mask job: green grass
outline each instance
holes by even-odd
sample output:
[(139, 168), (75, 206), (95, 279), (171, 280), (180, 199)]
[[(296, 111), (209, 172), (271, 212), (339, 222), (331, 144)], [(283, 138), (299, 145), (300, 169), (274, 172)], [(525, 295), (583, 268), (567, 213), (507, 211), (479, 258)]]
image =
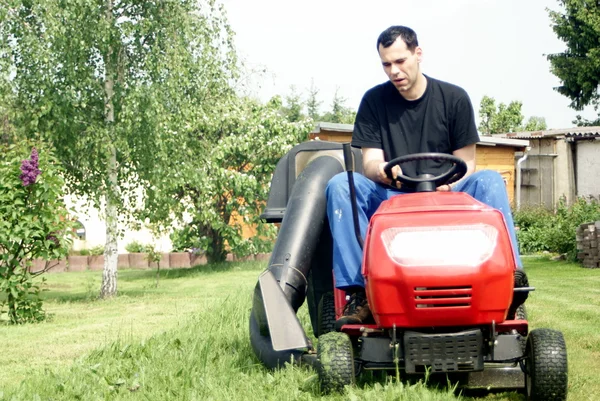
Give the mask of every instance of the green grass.
[[(0, 400), (342, 400), (472, 400), (445, 388), (437, 389), (427, 385), (402, 383), (389, 378), (364, 374), (360, 384), (339, 395), (320, 396), (316, 374), (308, 368), (292, 366), (278, 371), (269, 371), (260, 365), (250, 348), (248, 337), (248, 318), (254, 284), (265, 263), (252, 262), (163, 271), (158, 289), (154, 287), (154, 272), (134, 270), (119, 272), (119, 298), (107, 301), (96, 300), (102, 272), (67, 273), (47, 275), (50, 291), (45, 294), (47, 310), (54, 315), (52, 320), (41, 324), (17, 326), (0, 326)], [(600, 368), (600, 335), (597, 331), (600, 318), (600, 270), (588, 270), (572, 264), (527, 258), (525, 263), (531, 282), (537, 289), (526, 303), (532, 327), (548, 327), (561, 330), (566, 338), (569, 356), (570, 401), (600, 400), (600, 380), (596, 379)], [(525, 399), (516, 392), (483, 396), (486, 401), (516, 401)], [(305, 307), (299, 315), (307, 330), (309, 326)]]

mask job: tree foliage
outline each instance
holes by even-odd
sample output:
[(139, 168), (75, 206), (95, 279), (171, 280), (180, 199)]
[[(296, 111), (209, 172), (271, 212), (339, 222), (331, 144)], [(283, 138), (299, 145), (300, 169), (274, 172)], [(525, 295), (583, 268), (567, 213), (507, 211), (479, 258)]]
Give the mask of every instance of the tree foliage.
[[(567, 97), (571, 100), (570, 106), (576, 110), (581, 110), (588, 105), (592, 105), (598, 110), (599, 98), (598, 88), (600, 84), (600, 2), (589, 0), (559, 0), (561, 11), (548, 10), (552, 23), (552, 27), (558, 38), (565, 42), (567, 48), (564, 52), (548, 55), (547, 57), (551, 65), (551, 72), (560, 79), (561, 83), (556, 89), (559, 93)], [(579, 122), (585, 122), (581, 118)]]
[(480, 122), (478, 129), (482, 134), (487, 135), (520, 131), (520, 130), (531, 131), (543, 130), (547, 129), (546, 120), (542, 117), (538, 117), (534, 116), (530, 117), (525, 125), (523, 125), (524, 116), (521, 111), (522, 103), (518, 101), (513, 101), (508, 104), (500, 103), (497, 106), (495, 99), (488, 96), (484, 96), (481, 101), (479, 110)]
[(508, 104), (500, 103), (496, 106), (496, 102), (494, 98), (484, 96), (481, 101), (479, 114), (480, 120), (479, 131), (486, 135), (501, 133), (515, 132), (521, 129), (522, 122), (524, 118), (521, 111), (522, 103), (518, 101), (513, 101)]
[[(270, 251), (272, 245), (275, 227), (258, 219), (267, 199), (271, 176), (279, 159), (294, 145), (305, 140), (313, 124), (308, 120), (290, 122), (281, 115), (281, 101), (277, 97), (266, 105), (247, 98), (230, 97), (227, 102), (218, 106), (222, 108), (215, 118), (202, 120), (195, 128), (195, 133), (189, 137), (185, 145), (190, 151), (189, 159), (164, 174), (164, 179), (149, 192), (148, 203), (157, 201), (157, 205), (150, 205), (146, 210), (156, 210), (156, 206), (171, 203), (164, 211), (165, 215), (146, 215), (149, 220), (166, 221), (168, 212), (177, 211), (176, 216), (190, 216), (188, 224), (176, 235), (178, 243), (191, 248), (199, 248), (206, 253), (208, 261), (223, 261), (229, 251), (241, 256)], [(206, 158), (195, 158), (195, 152), (204, 148), (211, 149)], [(251, 232), (242, 235), (243, 227), (251, 228)]]
[[(235, 76), (236, 60), (232, 42), (232, 35), (222, 10), (212, 0), (151, 2), (135, 0), (76, 1), (48, 0), (29, 2), (6, 0), (3, 4), (6, 19), (0, 26), (0, 42), (10, 44), (6, 52), (15, 73), (12, 83), (19, 115), (15, 124), (24, 137), (39, 133), (53, 145), (64, 167), (70, 190), (104, 209), (107, 226), (106, 261), (101, 296), (110, 296), (116, 294), (116, 263), (118, 219), (134, 222), (138, 194), (142, 196), (161, 177), (160, 172), (172, 167), (169, 160), (172, 153), (189, 151), (180, 146), (181, 138), (193, 134), (200, 121), (211, 113), (213, 106), (230, 93), (230, 82)], [(194, 157), (201, 157), (210, 147), (195, 150)]]
[(340, 95), (339, 88), (337, 88), (334, 95), (331, 106), (331, 110), (320, 117), (320, 121), (326, 122), (339, 123), (353, 124), (356, 116), (356, 112), (350, 108), (346, 106), (347, 99)]
[[(13, 324), (42, 321), (45, 317), (40, 296), (41, 285), (33, 279), (55, 265), (57, 260), (66, 257), (71, 241), (72, 218), (64, 203), (64, 182), (58, 163), (47, 148), (33, 149), (26, 142), (18, 145), (0, 145), (0, 243), (0, 292), (6, 296), (0, 299), (0, 320), (6, 319)], [(32, 272), (32, 261), (37, 258), (46, 260), (45, 268)]]
[(314, 121), (319, 121), (319, 110), (322, 102), (318, 100), (318, 95), (319, 91), (316, 87), (313, 80), (311, 80), (311, 85), (308, 90), (308, 98), (306, 102), (307, 111), (307, 115)]
[(524, 130), (527, 131), (538, 131), (545, 130), (547, 129), (547, 125), (545, 119), (546, 118), (533, 116), (531, 117), (530, 117), (525, 125)]
[[(131, 190), (131, 180), (143, 184), (148, 182), (149, 173), (164, 155), (169, 146), (176, 146), (178, 137), (226, 90), (235, 62), (231, 48), (216, 46), (223, 42), (230, 44), (231, 35), (213, 2), (204, 2), (198, 10), (193, 2), (182, 1), (162, 2), (124, 1), (113, 4), (94, 1), (64, 2), (56, 0), (46, 0), (12, 8), (9, 12), (8, 31), (13, 39), (12, 55), (17, 74), (14, 80), (18, 95), (18, 106), (26, 110), (21, 115), (29, 124), (20, 124), (26, 133), (39, 132), (51, 140), (66, 168), (70, 187), (78, 194), (89, 196), (99, 205), (107, 194), (110, 185), (106, 162), (110, 146), (118, 149), (118, 186), (123, 191)], [(107, 98), (106, 82), (114, 78), (112, 98)], [(114, 108), (114, 121), (109, 124), (106, 120), (107, 107)], [(127, 213), (130, 209), (122, 198), (118, 205), (120, 214)]]
[[(163, 233), (186, 217), (191, 233), (201, 240), (210, 260), (224, 260), (227, 250), (242, 255), (268, 250), (272, 242), (273, 228), (260, 222), (258, 217), (266, 201), (271, 175), (279, 158), (292, 146), (306, 139), (312, 124), (302, 118), (300, 97), (291, 93), (284, 107), (280, 98), (275, 98), (266, 105), (238, 96), (235, 91), (238, 67), (230, 30), (223, 11), (213, 0), (152, 2), (130, 0), (101, 2), (89, 0), (70, 2), (47, 0), (25, 4), (9, 0), (7, 23), (0, 28), (1, 38), (10, 42), (8, 54), (16, 74), (12, 83), (16, 97), (13, 110), (20, 110), (15, 126), (22, 137), (38, 133), (54, 146), (63, 165), (70, 189), (104, 209), (107, 228), (106, 260), (101, 295), (110, 296), (116, 294), (116, 240), (120, 223), (148, 224)], [(242, 226), (251, 228), (250, 236), (242, 236)]]
[(285, 97), (285, 104), (282, 108), (282, 111), (287, 120), (291, 122), (297, 122), (302, 120), (306, 117), (303, 113), (304, 103), (301, 98), (300, 94), (297, 91), (294, 85), (290, 86), (290, 91)]

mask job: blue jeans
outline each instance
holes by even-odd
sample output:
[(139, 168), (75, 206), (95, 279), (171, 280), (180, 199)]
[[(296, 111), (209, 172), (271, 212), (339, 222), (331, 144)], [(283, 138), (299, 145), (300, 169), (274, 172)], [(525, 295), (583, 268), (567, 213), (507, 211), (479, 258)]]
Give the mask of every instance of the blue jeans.
[[(356, 286), (364, 287), (364, 280), (361, 273), (362, 251), (356, 239), (351, 206), (347, 173), (336, 174), (328, 183), (326, 190), (328, 220), (333, 238), (333, 265), (336, 287), (341, 288)], [(472, 174), (457, 184), (452, 191), (467, 193), (477, 200), (501, 211), (505, 219), (514, 250), (515, 261), (518, 268), (522, 268), (514, 224), (504, 181), (499, 173), (491, 170), (482, 170)], [(361, 234), (365, 238), (368, 222), (382, 202), (395, 195), (402, 195), (401, 191), (376, 183), (360, 174), (355, 173), (354, 177)]]

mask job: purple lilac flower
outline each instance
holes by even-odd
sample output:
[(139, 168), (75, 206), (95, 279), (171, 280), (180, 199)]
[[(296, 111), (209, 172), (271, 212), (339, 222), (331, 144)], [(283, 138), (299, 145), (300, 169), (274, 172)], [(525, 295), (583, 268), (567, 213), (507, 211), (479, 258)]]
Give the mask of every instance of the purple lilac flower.
[(57, 247), (61, 246), (60, 245), (60, 242), (58, 238), (54, 235), (54, 232), (50, 234), (46, 237), (46, 240), (52, 241), (54, 246)]
[(41, 172), (39, 169), (39, 157), (36, 148), (33, 148), (31, 154), (30, 159), (26, 159), (22, 161), (21, 168), (21, 173), (20, 178), (24, 186), (30, 185), (34, 183)]

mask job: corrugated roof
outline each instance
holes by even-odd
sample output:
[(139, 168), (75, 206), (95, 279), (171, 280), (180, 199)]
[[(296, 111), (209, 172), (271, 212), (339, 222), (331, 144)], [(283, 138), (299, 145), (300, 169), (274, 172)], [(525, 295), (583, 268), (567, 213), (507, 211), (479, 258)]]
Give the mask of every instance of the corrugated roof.
[(503, 138), (526, 139), (552, 138), (563, 137), (589, 137), (591, 138), (600, 137), (600, 126), (593, 126), (591, 127), (577, 127), (562, 129), (557, 129), (538, 131), (527, 131), (510, 133), (496, 134), (493, 136)]

